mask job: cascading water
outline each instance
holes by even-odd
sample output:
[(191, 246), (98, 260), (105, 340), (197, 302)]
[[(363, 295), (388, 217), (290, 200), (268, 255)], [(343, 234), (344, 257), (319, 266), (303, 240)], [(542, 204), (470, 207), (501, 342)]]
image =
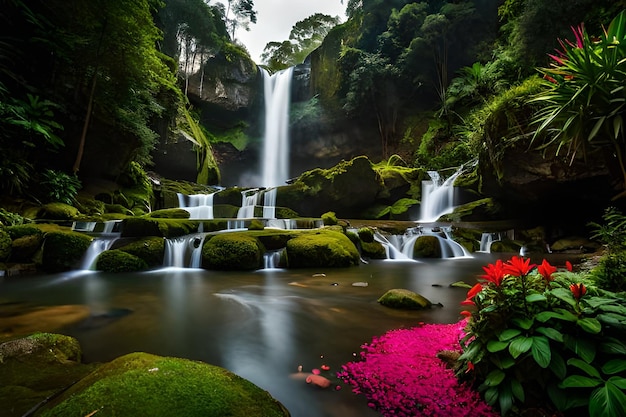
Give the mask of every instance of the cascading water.
[(443, 181), (439, 173), (435, 171), (429, 171), (428, 173), (432, 180), (422, 182), (422, 198), (420, 218), (418, 222), (425, 223), (429, 223), (437, 221), (442, 215), (450, 213), (454, 210), (455, 196), (455, 192), (454, 183), (457, 177), (462, 173), (463, 166), (450, 177)]
[(264, 83), (265, 121), (264, 141), (262, 163), (262, 186), (273, 187), (282, 185), (289, 179), (289, 154), (290, 150), (289, 137), (289, 115), (291, 88), (291, 82), (293, 74), (293, 67), (270, 76), (266, 70), (262, 69)]
[(204, 239), (204, 234), (195, 234), (193, 235), (187, 235), (175, 238), (170, 238), (165, 240), (165, 249), (163, 265), (165, 267), (177, 267), (182, 268), (186, 267), (193, 268), (201, 268), (201, 252)]
[(96, 260), (99, 255), (103, 252), (110, 249), (113, 244), (117, 238), (117, 237), (107, 237), (97, 238), (93, 239), (83, 257), (81, 261), (80, 269), (85, 270), (89, 270), (93, 269)]
[(255, 217), (255, 208), (258, 204), (260, 194), (258, 189), (249, 189), (241, 192), (242, 196), (242, 205), (238, 211), (237, 218), (240, 219), (247, 219)]
[(397, 235), (385, 236), (378, 232), (374, 233), (374, 238), (386, 248), (387, 259), (394, 260), (413, 260), (414, 249), (417, 239), (423, 236), (433, 236), (437, 238), (441, 252), (441, 258), (447, 259), (464, 258), (471, 258), (470, 253), (461, 245), (452, 238), (450, 228), (439, 227), (435, 228), (419, 227), (408, 229), (404, 235)]
[(190, 213), (190, 219), (214, 219), (213, 208), (214, 193), (208, 194), (202, 194), (186, 195), (179, 193), (177, 193), (179, 203), (179, 207), (184, 209)]

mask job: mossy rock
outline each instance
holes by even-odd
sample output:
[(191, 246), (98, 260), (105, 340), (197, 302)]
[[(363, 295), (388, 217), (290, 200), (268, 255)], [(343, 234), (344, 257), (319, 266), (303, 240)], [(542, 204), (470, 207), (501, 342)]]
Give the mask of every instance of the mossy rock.
[(380, 304), (390, 308), (412, 310), (420, 310), (432, 307), (432, 304), (429, 300), (419, 294), (406, 289), (391, 289), (377, 300)]
[(113, 249), (102, 252), (98, 257), (95, 264), (95, 269), (99, 271), (118, 273), (123, 272), (134, 272), (148, 269), (148, 264), (142, 259), (136, 256), (118, 249)]
[(358, 230), (358, 235), (361, 241), (365, 243), (370, 243), (374, 242), (374, 233), (372, 229), (367, 227), (363, 227)]
[(106, 212), (105, 203), (101, 201), (90, 198), (82, 197), (78, 197), (77, 207), (83, 214), (91, 216), (101, 216)]
[(361, 244), (361, 249), (363, 256), (373, 259), (386, 259), (387, 255), (385, 247), (381, 243), (374, 241), (370, 242), (366, 242), (362, 241)]
[(0, 387), (0, 406), (1, 414), (6, 417), (17, 417), (25, 415), (32, 408), (48, 397), (87, 375), (97, 366), (81, 364), (82, 352), (77, 340), (71, 337), (57, 334), (37, 333), (27, 337), (13, 340), (0, 344), (0, 379), (2, 383)]
[(81, 214), (78, 209), (70, 205), (65, 204), (56, 202), (47, 204), (41, 207), (37, 214), (37, 218), (41, 219), (56, 220), (70, 220), (76, 218)]
[(560, 239), (556, 241), (551, 245), (551, 249), (558, 252), (577, 251), (585, 252), (586, 251), (594, 251), (598, 249), (600, 245), (585, 238), (581, 237), (574, 236)]
[(263, 222), (257, 219), (253, 219), (249, 224), (248, 226), (248, 230), (264, 230), (265, 227)]
[(102, 366), (53, 401), (40, 415), (45, 416), (85, 416), (97, 410), (105, 416), (149, 416), (153, 417), (188, 416), (220, 417), (224, 416), (239, 417), (255, 416), (274, 417), (289, 417), (288, 411), (268, 393), (252, 383), (220, 367), (185, 359), (157, 356), (145, 353), (132, 353), (116, 359)]
[(123, 205), (121, 204), (105, 204), (105, 209), (106, 213), (111, 213), (122, 214), (128, 216), (132, 216), (134, 215), (132, 211)]
[(460, 222), (464, 221), (468, 222), (483, 221), (488, 221), (500, 218), (501, 206), (491, 198), (484, 198), (467, 203), (456, 207), (452, 213), (445, 215), (440, 218), (440, 221), (456, 222)]
[(263, 233), (255, 234), (255, 235), (261, 242), (266, 249), (267, 250), (277, 250), (286, 247), (287, 242), (293, 237), (293, 234), (287, 231), (267, 229), (263, 229)]
[(181, 236), (197, 232), (200, 221), (181, 219), (153, 219), (145, 218), (125, 218), (122, 227), (122, 237), (142, 237), (159, 236), (168, 238)]
[(153, 211), (146, 216), (152, 218), (167, 219), (187, 219), (190, 217), (190, 213), (186, 210), (179, 208), (171, 208), (158, 210)]
[(10, 235), (12, 239), (16, 239), (22, 237), (32, 235), (36, 235), (43, 236), (43, 232), (38, 228), (31, 225), (25, 224), (23, 225), (10, 226), (3, 229)]
[(289, 266), (293, 268), (340, 267), (348, 267), (354, 265), (358, 265), (360, 257), (357, 249), (350, 239), (342, 233), (328, 230), (313, 232), (306, 232), (288, 241), (286, 247)]
[(148, 267), (155, 267), (163, 265), (165, 246), (165, 242), (163, 238), (159, 237), (145, 237), (124, 245), (122, 246), (115, 246), (114, 249), (118, 249), (142, 259), (146, 263)]
[(330, 226), (337, 225), (338, 221), (337, 217), (335, 212), (330, 211), (323, 214), (321, 216), (322, 221), (325, 226)]
[(90, 245), (92, 238), (88, 236), (75, 232), (68, 232), (59, 231), (55, 232), (49, 232), (45, 234), (41, 262), (42, 269), (47, 272), (58, 272), (70, 270), (76, 268)]
[(9, 259), (12, 251), (12, 241), (11, 237), (8, 232), (3, 229), (0, 229), (0, 262)]
[(275, 212), (276, 218), (283, 219), (291, 219), (299, 217), (298, 213), (292, 209), (287, 207), (276, 207), (276, 208)]
[(490, 253), (519, 253), (522, 246), (519, 242), (508, 239), (501, 240), (492, 242), (490, 249)]
[(12, 241), (12, 247), (11, 254), (9, 258), (10, 262), (31, 262), (33, 257), (41, 247), (43, 242), (43, 233), (28, 235), (17, 238)]
[(413, 253), (413, 258), (441, 258), (442, 253), (440, 244), (439, 239), (435, 236), (425, 235), (417, 238), (415, 242)]
[(265, 249), (258, 239), (245, 233), (233, 232), (235, 233), (222, 234), (213, 236), (208, 239), (203, 246), (202, 253), (202, 264), (204, 268), (215, 270), (253, 270), (261, 268)]
[(236, 218), (239, 210), (239, 206), (221, 204), (219, 205), (214, 205), (213, 210), (214, 218), (218, 219), (219, 218)]

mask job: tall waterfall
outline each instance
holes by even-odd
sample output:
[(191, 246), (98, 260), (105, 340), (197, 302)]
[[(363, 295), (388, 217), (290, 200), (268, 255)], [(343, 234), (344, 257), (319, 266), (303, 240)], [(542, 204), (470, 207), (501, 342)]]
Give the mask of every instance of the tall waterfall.
[(264, 84), (265, 110), (265, 126), (262, 162), (262, 187), (274, 187), (282, 185), (289, 179), (289, 155), (290, 151), (289, 140), (289, 113), (291, 89), (291, 82), (293, 74), (293, 67), (270, 76), (266, 70), (262, 69)]

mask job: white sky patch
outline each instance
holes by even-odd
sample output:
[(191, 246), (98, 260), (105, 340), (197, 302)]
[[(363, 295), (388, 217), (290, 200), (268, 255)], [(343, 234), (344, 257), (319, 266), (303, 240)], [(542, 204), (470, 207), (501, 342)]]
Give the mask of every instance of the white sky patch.
[(342, 5), (341, 0), (255, 0), (254, 5), (257, 12), (257, 24), (250, 24), (250, 32), (239, 28), (235, 34), (238, 40), (245, 45), (254, 61), (261, 64), (260, 57), (267, 43), (273, 41), (281, 42), (288, 39), (292, 28), (296, 23), (316, 13), (320, 13), (332, 16), (339, 16), (342, 22), (346, 20), (345, 12), (347, 0)]

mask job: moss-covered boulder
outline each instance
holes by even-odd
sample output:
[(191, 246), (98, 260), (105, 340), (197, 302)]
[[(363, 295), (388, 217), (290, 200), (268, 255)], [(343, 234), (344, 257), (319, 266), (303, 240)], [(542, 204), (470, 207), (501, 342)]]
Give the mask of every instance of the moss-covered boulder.
[(144, 261), (148, 267), (155, 267), (163, 265), (165, 246), (165, 242), (163, 238), (159, 237), (145, 237), (147, 238), (142, 238), (128, 242), (123, 241), (121, 246), (114, 245), (113, 249), (117, 249), (137, 257)]
[(12, 246), (11, 255), (9, 259), (10, 262), (22, 263), (27, 262), (32, 262), (35, 255), (40, 248), (43, 242), (43, 233), (28, 235), (17, 238), (12, 241)]
[(289, 416), (288, 411), (268, 393), (250, 382), (222, 368), (202, 363), (179, 358), (161, 357), (144, 353), (130, 353), (102, 366), (53, 401), (40, 415), (45, 416), (86, 416), (95, 411), (111, 416), (137, 416), (168, 417), (172, 416), (239, 417), (257, 416), (272, 417), (282, 417)]
[(387, 259), (387, 253), (385, 247), (380, 243), (375, 241), (369, 242), (361, 241), (361, 251), (363, 256), (368, 258), (375, 259)]
[(439, 240), (436, 236), (424, 235), (417, 238), (414, 245), (413, 258), (440, 258), (442, 254), (441, 247)]
[(202, 252), (202, 264), (204, 268), (215, 270), (253, 270), (261, 268), (265, 249), (258, 238), (244, 233), (235, 232), (232, 233), (216, 235), (208, 238), (203, 247)]
[(0, 261), (5, 261), (10, 257), (12, 249), (12, 240), (10, 234), (3, 229), (0, 229)]
[(56, 220), (69, 220), (73, 219), (77, 217), (81, 214), (78, 209), (70, 205), (56, 202), (47, 204), (41, 207), (37, 214), (37, 218), (41, 219)]
[(81, 364), (82, 352), (76, 339), (63, 335), (43, 333), (37, 333), (27, 337), (13, 340), (0, 344), (0, 399), (0, 414), (5, 417), (17, 417), (25, 415), (33, 407), (50, 396), (85, 376), (94, 369), (96, 365), (87, 365)]
[(467, 203), (456, 207), (452, 213), (442, 216), (440, 221), (457, 222), (467, 221), (465, 222), (492, 220), (501, 219), (501, 207), (493, 198), (484, 198)]
[(387, 307), (398, 309), (419, 310), (429, 308), (433, 305), (428, 299), (412, 291), (405, 289), (391, 289), (378, 299), (379, 303)]
[(519, 253), (522, 246), (522, 243), (508, 239), (504, 239), (493, 242), (490, 247), (490, 252), (495, 253)]
[(190, 215), (189, 211), (179, 208), (170, 208), (168, 209), (163, 209), (152, 211), (146, 216), (150, 218), (183, 219), (189, 219)]
[(314, 232), (306, 232), (288, 241), (286, 247), (289, 267), (294, 268), (323, 267), (346, 267), (359, 264), (360, 258), (357, 248), (347, 236), (337, 231), (322, 230)]
[(172, 237), (176, 237), (197, 232), (200, 222), (186, 219), (158, 219), (145, 217), (125, 218), (122, 227), (122, 237), (146, 237), (151, 236)]
[(46, 233), (44, 238), (43, 249), (41, 260), (41, 266), (44, 271), (49, 272), (58, 272), (70, 270), (76, 268), (90, 245), (92, 238), (88, 236), (75, 232), (56, 231)]
[(119, 273), (120, 272), (134, 272), (148, 269), (148, 264), (142, 259), (134, 255), (118, 249), (111, 250), (108, 250), (101, 253), (96, 260), (95, 269), (99, 271)]

